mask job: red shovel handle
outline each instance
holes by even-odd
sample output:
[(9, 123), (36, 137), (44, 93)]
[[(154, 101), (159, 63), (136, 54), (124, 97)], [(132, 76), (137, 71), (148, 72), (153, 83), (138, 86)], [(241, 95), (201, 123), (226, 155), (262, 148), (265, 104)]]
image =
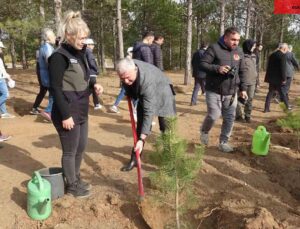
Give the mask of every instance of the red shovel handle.
[[(136, 151), (135, 154), (136, 154), (137, 166), (138, 179), (139, 195), (142, 200), (144, 196), (144, 190), (142, 180), (141, 162), (140, 157), (140, 152)], [(134, 142), (134, 147), (135, 147), (138, 140), (137, 136), (135, 123), (133, 113), (133, 111), (131, 99), (128, 95), (127, 98), (129, 110), (131, 123), (131, 124), (133, 136)]]

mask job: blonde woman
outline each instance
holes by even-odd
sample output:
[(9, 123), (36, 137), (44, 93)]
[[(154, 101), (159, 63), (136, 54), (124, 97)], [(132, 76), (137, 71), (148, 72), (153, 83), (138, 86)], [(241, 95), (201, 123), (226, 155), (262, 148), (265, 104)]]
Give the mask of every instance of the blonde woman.
[(88, 117), (89, 89), (93, 89), (99, 94), (103, 92), (102, 86), (96, 83), (95, 78), (89, 78), (87, 62), (85, 52), (85, 47), (84, 43), (89, 34), (89, 29), (81, 17), (79, 12), (68, 11), (61, 23), (58, 35), (61, 37), (61, 46), (54, 52), (49, 61), (50, 83), (50, 89), (53, 93), (54, 100), (52, 112), (52, 121), (59, 135), (62, 147), (62, 166), (66, 182), (66, 192), (76, 197), (81, 198), (89, 196), (90, 194), (91, 185), (81, 180), (80, 175), (80, 167), (84, 151), (87, 143), (88, 131)]

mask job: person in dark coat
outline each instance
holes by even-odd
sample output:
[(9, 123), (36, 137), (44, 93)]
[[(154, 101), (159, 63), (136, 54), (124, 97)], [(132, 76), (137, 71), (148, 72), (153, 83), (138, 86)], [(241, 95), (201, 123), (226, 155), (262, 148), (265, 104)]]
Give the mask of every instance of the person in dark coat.
[(141, 61), (128, 58), (124, 58), (118, 62), (116, 69), (120, 79), (124, 86), (127, 96), (133, 99), (139, 99), (137, 107), (137, 128), (136, 126), (137, 135), (139, 139), (135, 147), (132, 151), (131, 158), (128, 164), (121, 168), (122, 171), (131, 171), (136, 165), (135, 151), (142, 152), (145, 140), (151, 131), (151, 124), (154, 116), (159, 116), (159, 123), (161, 132), (165, 131), (167, 127), (165, 121), (165, 117), (171, 117), (176, 115), (175, 94), (170, 81), (160, 69), (150, 64)]
[[(287, 74), (286, 72), (287, 79), (286, 84), (282, 87), (284, 87), (283, 90), (286, 95), (288, 100), (289, 100), (289, 92), (290, 88), (294, 75), (294, 69), (298, 70), (299, 72), (299, 64), (296, 58), (295, 59), (295, 54), (292, 52), (293, 48), (290, 44), (288, 47), (288, 52), (286, 53), (286, 57), (287, 63), (286, 70)], [(281, 100), (283, 101), (282, 97)]]
[[(89, 74), (90, 78), (96, 78), (98, 77), (99, 73), (98, 65), (97, 64), (96, 59), (93, 53), (93, 50), (95, 46), (94, 40), (90, 38), (88, 38), (87, 40), (86, 38), (85, 44), (87, 45), (86, 50), (86, 54), (87, 60), (89, 67)], [(92, 90), (93, 101), (94, 105), (94, 110), (98, 110), (102, 108), (102, 106), (100, 103), (99, 98), (95, 91), (96, 90)], [(91, 79), (93, 80), (95, 79)]]
[(164, 70), (163, 65), (163, 58), (162, 53), (161, 46), (164, 42), (164, 37), (160, 35), (156, 35), (154, 41), (151, 46), (151, 50), (153, 55), (153, 64), (157, 67), (162, 71)]
[(150, 31), (151, 32), (146, 32), (143, 36), (143, 40), (140, 42), (136, 42), (133, 47), (133, 59), (135, 59), (143, 61), (148, 63), (153, 64), (153, 55), (150, 47), (153, 42), (154, 38), (154, 33)]
[[(243, 42), (243, 43), (244, 63), (243, 67), (241, 69), (241, 76), (243, 80), (248, 97), (244, 104), (244, 110), (242, 106), (242, 105), (239, 101), (237, 105), (236, 120), (239, 121), (244, 121), (244, 120), (249, 123), (251, 122), (252, 102), (253, 98), (254, 98), (257, 79), (256, 57), (256, 56), (253, 52), (256, 46), (256, 42), (252, 39), (248, 39)], [(244, 116), (243, 118), (243, 114), (244, 112)]]
[(287, 109), (291, 109), (286, 95), (284, 92), (284, 86), (286, 83), (287, 78), (286, 71), (287, 63), (286, 58), (286, 54), (288, 50), (288, 45), (285, 43), (281, 43), (279, 46), (278, 50), (271, 54), (269, 58), (268, 63), (265, 79), (265, 82), (269, 83), (269, 89), (268, 93), (266, 97), (264, 112), (270, 112), (270, 103), (273, 96), (276, 91), (278, 92), (283, 101), (287, 108)]
[(200, 70), (200, 61), (203, 57), (206, 50), (208, 46), (206, 43), (202, 43), (200, 49), (198, 50), (193, 54), (192, 61), (193, 74), (192, 75), (194, 78), (194, 87), (191, 99), (191, 101), (190, 105), (193, 106), (197, 104), (197, 95), (198, 97), (199, 88), (201, 88), (202, 94), (203, 96), (205, 93), (205, 86), (206, 72)]
[(245, 90), (245, 86), (240, 75), (240, 69), (244, 63), (242, 50), (238, 49), (238, 45), (240, 40), (240, 35), (238, 31), (235, 27), (226, 28), (224, 35), (220, 38), (218, 42), (209, 46), (200, 62), (200, 69), (207, 73), (206, 80), (206, 92), (207, 114), (201, 127), (201, 132), (200, 139), (202, 144), (207, 145), (209, 138), (209, 132), (218, 118), (222, 115), (223, 120), (219, 142), (219, 149), (223, 152), (232, 152), (233, 149), (228, 142), (231, 135), (232, 130), (235, 118), (237, 102), (237, 95), (238, 87), (240, 92), (239, 95), (242, 98), (247, 99), (247, 94)]

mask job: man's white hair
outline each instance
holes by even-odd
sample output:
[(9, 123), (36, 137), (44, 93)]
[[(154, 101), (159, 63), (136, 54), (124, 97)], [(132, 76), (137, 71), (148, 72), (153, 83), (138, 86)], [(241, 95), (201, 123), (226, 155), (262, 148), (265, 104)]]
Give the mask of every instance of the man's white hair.
[(129, 70), (132, 70), (136, 68), (135, 64), (133, 60), (129, 58), (125, 58), (120, 60), (119, 60), (116, 66), (116, 71), (121, 74)]
[(286, 43), (280, 43), (278, 48), (281, 49), (287, 48), (286, 49), (288, 48), (288, 44)]

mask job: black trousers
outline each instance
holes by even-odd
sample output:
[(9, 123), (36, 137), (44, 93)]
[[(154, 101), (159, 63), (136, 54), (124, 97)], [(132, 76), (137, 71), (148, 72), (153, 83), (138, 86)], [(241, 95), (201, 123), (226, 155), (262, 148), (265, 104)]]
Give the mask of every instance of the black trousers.
[(59, 135), (63, 152), (61, 161), (62, 163), (63, 172), (67, 182), (67, 185), (70, 185), (77, 181), (80, 174), (80, 168), (84, 152), (87, 144), (88, 134), (88, 121), (85, 121), (84, 123), (73, 126), (75, 127), (71, 130), (67, 130), (63, 129), (60, 123), (54, 122), (55, 127)]
[(275, 85), (270, 83), (269, 85), (269, 89), (268, 93), (266, 97), (265, 106), (265, 111), (270, 111), (270, 106), (271, 100), (273, 97), (274, 93), (276, 93), (276, 91), (279, 93), (280, 97), (288, 109), (289, 105), (288, 101), (287, 96), (284, 90), (284, 85)]
[(47, 92), (48, 88), (44, 87), (41, 82), (41, 77), (39, 71), (39, 65), (37, 62), (36, 67), (36, 72), (39, 84), (39, 92), (36, 97), (35, 101), (33, 105), (33, 108), (38, 108), (40, 105)]
[[(141, 133), (143, 117), (143, 109), (139, 102), (138, 104), (137, 107), (137, 136), (140, 137)], [(162, 133), (165, 132), (166, 128), (167, 128), (166, 121), (164, 117), (158, 117), (160, 130)]]

